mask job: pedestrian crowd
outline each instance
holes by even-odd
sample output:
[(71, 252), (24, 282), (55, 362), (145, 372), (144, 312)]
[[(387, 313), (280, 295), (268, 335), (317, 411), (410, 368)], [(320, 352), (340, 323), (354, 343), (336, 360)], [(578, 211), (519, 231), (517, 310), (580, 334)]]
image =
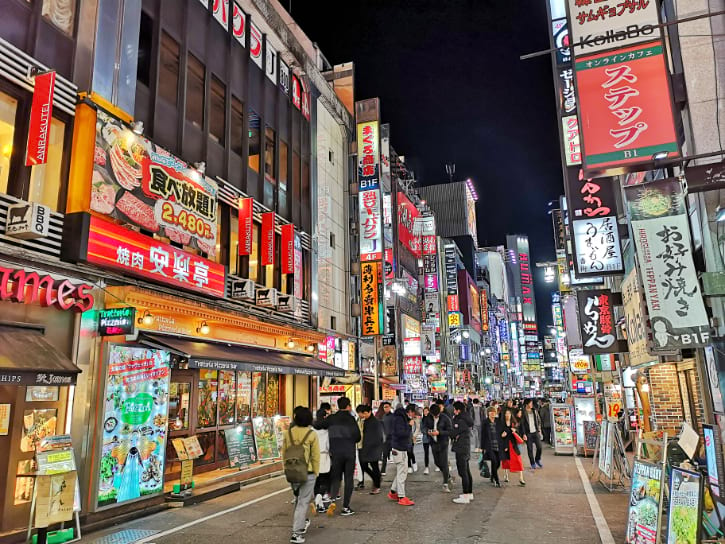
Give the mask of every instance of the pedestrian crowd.
[(330, 403), (322, 403), (314, 419), (309, 407), (295, 407), (292, 425), (286, 435), (282, 451), (284, 471), (295, 495), (291, 543), (303, 543), (310, 524), (308, 511), (334, 516), (341, 500), (340, 516), (355, 515), (351, 505), (354, 489), (365, 490), (364, 474), (371, 480), (370, 495), (381, 494), (382, 478), (390, 471), (392, 479), (386, 498), (405, 508), (416, 505), (406, 490), (407, 475), (419, 471), (413, 447), (420, 443), (423, 449), (423, 475), (429, 475), (431, 457), (435, 471), (441, 474), (443, 492), (452, 493), (454, 480), (450, 472), (449, 451), (454, 454), (456, 471), (461, 482), (461, 493), (452, 500), (457, 504), (469, 504), (473, 499), (473, 477), (470, 466), (472, 454), (477, 454), (480, 475), (490, 480), (492, 486), (500, 488), (512, 477), (518, 476), (518, 486), (525, 486), (523, 452), (525, 448), (531, 470), (542, 469), (542, 443), (552, 443), (550, 405), (547, 399), (508, 399), (503, 404), (493, 400), (484, 404), (477, 398), (461, 400), (439, 399), (421, 409), (415, 404), (401, 405), (382, 402), (374, 414), (371, 406), (362, 403), (353, 410), (350, 399), (340, 396), (334, 415)]

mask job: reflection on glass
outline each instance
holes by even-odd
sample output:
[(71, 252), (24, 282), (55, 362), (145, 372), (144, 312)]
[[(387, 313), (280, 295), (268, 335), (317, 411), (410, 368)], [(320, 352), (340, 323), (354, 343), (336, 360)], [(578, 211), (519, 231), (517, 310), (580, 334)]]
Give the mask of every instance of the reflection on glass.
[(208, 427), (216, 425), (217, 417), (217, 371), (211, 370), (201, 369), (199, 374), (198, 391), (197, 422), (198, 427)]
[(33, 489), (35, 478), (24, 476), (22, 477), (17, 477), (16, 482), (14, 496), (14, 505), (18, 505), (30, 502), (32, 499)]
[(219, 425), (232, 425), (235, 421), (235, 406), (236, 402), (235, 387), (235, 371), (219, 371)]
[(169, 392), (169, 423), (171, 430), (180, 430), (189, 428), (189, 411), (191, 383), (185, 382), (171, 382)]
[(271, 417), (278, 414), (279, 396), (279, 375), (269, 373), (271, 374), (267, 374), (266, 401), (266, 408), (265, 412), (267, 417)]
[(194, 464), (198, 466), (207, 464), (214, 463), (216, 452), (216, 431), (201, 433), (197, 434), (198, 439), (202, 450), (204, 452), (203, 455), (195, 460)]
[(237, 421), (242, 422), (251, 415), (252, 392), (251, 381), (251, 372), (237, 372)]
[(249, 150), (248, 161), (249, 168), (256, 172), (259, 172), (260, 162), (260, 118), (253, 110), (249, 110), (249, 115), (248, 152)]
[(266, 386), (265, 373), (259, 372), (254, 372), (252, 375), (253, 408), (253, 417), (262, 416), (265, 414), (265, 388)]

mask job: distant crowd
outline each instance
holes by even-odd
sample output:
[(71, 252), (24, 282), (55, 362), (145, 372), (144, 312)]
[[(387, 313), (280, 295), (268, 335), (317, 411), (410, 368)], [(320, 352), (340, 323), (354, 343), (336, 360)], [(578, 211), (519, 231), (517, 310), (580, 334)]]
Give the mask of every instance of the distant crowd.
[(354, 489), (365, 490), (365, 474), (371, 479), (370, 495), (381, 494), (382, 478), (389, 470), (393, 477), (386, 497), (404, 508), (416, 505), (406, 490), (407, 475), (419, 470), (414, 448), (419, 443), (423, 449), (423, 474), (428, 476), (432, 457), (435, 472), (441, 473), (443, 493), (451, 493), (455, 482), (450, 470), (450, 452), (454, 453), (456, 470), (461, 482), (461, 493), (452, 500), (457, 504), (468, 504), (474, 500), (470, 463), (472, 454), (478, 454), (478, 467), (481, 477), (488, 479), (492, 486), (499, 488), (517, 475), (519, 486), (526, 486), (522, 453), (525, 445), (530, 469), (543, 469), (542, 458), (543, 443), (552, 443), (550, 404), (547, 399), (509, 399), (502, 403), (495, 400), (483, 403), (477, 398), (455, 401), (443, 397), (420, 409), (419, 405), (382, 402), (374, 415), (371, 406), (362, 403), (353, 410), (349, 399), (343, 396), (337, 400), (337, 411), (333, 413), (330, 403), (322, 403), (314, 418), (310, 408), (302, 406), (295, 407), (292, 425), (285, 438), (282, 450), (285, 475), (296, 495), (290, 543), (304, 543), (310, 523), (308, 512), (335, 514), (341, 500), (340, 516), (355, 515), (351, 502)]

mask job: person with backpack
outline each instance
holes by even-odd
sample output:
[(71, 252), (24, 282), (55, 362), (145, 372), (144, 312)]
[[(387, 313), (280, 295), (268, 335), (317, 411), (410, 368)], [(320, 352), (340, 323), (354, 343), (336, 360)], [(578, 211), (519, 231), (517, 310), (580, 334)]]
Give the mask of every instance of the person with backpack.
[[(328, 430), (330, 445), (331, 464), (330, 497), (334, 501), (340, 489), (342, 477), (345, 476), (342, 516), (349, 516), (355, 513), (350, 507), (350, 501), (353, 493), (354, 483), (354, 473), (356, 462), (356, 444), (361, 440), (361, 433), (355, 418), (352, 414), (350, 399), (346, 397), (340, 397), (337, 401), (338, 411), (324, 420), (320, 427)], [(333, 516), (337, 505), (333, 502), (329, 505), (327, 512), (328, 516)]]
[(293, 517), (292, 534), (289, 542), (296, 544), (303, 543), (311, 521), (306, 516), (313, 496), (316, 479), (319, 473), (320, 461), (320, 451), (317, 432), (312, 428), (313, 416), (309, 408), (302, 406), (297, 406), (293, 413), (293, 426), (286, 432), (282, 457), (285, 476), (291, 486), (296, 498)]

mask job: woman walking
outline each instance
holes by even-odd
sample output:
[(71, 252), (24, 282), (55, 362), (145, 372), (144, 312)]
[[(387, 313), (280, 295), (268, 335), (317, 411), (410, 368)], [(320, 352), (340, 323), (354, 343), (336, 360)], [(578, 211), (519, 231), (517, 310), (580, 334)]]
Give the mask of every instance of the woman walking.
[(504, 410), (501, 422), (500, 445), (502, 465), (504, 472), (504, 481), (509, 482), (509, 472), (514, 473), (519, 473), (519, 485), (523, 487), (527, 484), (524, 479), (523, 464), (519, 446), (523, 443), (518, 426), (518, 422), (514, 416), (512, 410)]
[(490, 481), (496, 487), (501, 487), (498, 474), (498, 469), (500, 465), (500, 442), (499, 437), (503, 431), (497, 416), (497, 410), (496, 406), (489, 406), (487, 409), (487, 416), (482, 425), (480, 442), (483, 452), (483, 459), (491, 462), (491, 476)]
[(423, 474), (428, 476), (429, 472), (430, 439), (428, 431), (432, 430), (432, 417), (429, 409), (427, 406), (423, 408), (423, 415), (420, 422), (420, 426), (422, 437), (422, 442), (424, 453), (424, 469)]
[(287, 459), (287, 455), (295, 455), (297, 448), (302, 447), (302, 455), (306, 464), (307, 476), (306, 481), (290, 484), (296, 497), (293, 519), (292, 534), (289, 542), (296, 544), (305, 543), (305, 538), (310, 522), (306, 517), (308, 509), (313, 497), (314, 489), (320, 466), (320, 453), (318, 436), (312, 426), (313, 421), (312, 412), (306, 407), (298, 406), (294, 409), (293, 416), (294, 424), (287, 433), (288, 444), (282, 452), (283, 462)]
[(318, 439), (320, 454), (319, 473), (316, 479), (314, 492), (315, 496), (314, 503), (318, 513), (325, 513), (331, 501), (329, 495), (331, 462), (329, 448), (329, 439), (328, 430), (320, 427), (322, 421), (328, 416), (328, 412), (324, 408), (320, 408), (317, 412), (314, 426)]
[(418, 468), (415, 456), (414, 449), (416, 443), (420, 436), (420, 423), (416, 413), (410, 418), (411, 434), (411, 443), (408, 449), (408, 473), (417, 472)]

